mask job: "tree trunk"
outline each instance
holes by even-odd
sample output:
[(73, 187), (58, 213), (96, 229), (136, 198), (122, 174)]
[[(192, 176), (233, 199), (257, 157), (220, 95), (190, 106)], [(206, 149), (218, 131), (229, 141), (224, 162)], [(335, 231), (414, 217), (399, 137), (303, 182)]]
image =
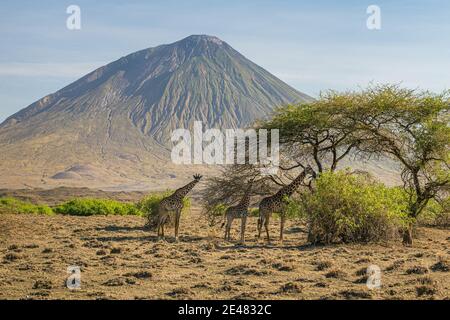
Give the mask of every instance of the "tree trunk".
[(412, 246), (413, 242), (412, 234), (412, 230), (413, 228), (412, 223), (408, 228), (403, 231), (403, 245), (408, 246)]
[(418, 209), (420, 205), (420, 203), (424, 200), (420, 200), (421, 196), (419, 194), (418, 196), (418, 200), (411, 204), (409, 208), (409, 212), (408, 216), (413, 220), (408, 223), (407, 229), (403, 230), (403, 245), (406, 246), (412, 246), (413, 244), (413, 227), (416, 220), (416, 218), (420, 211)]

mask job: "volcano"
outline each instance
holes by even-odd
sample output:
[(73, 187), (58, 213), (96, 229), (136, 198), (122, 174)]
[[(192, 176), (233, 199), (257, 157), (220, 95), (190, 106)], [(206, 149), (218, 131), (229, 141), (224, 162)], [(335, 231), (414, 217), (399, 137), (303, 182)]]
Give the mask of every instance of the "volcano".
[(310, 97), (294, 89), (245, 57), (225, 42), (216, 37), (203, 35), (193, 35), (174, 43), (141, 50), (121, 58), (90, 73), (62, 89), (39, 100), (5, 120), (0, 126), (0, 168), (3, 172), (0, 178), (0, 187), (50, 187), (62, 185), (126, 189), (156, 188), (191, 174), (200, 168), (173, 165), (170, 161), (170, 137), (173, 130), (180, 128), (191, 128), (194, 121), (202, 121), (208, 128), (244, 128), (257, 119), (267, 116), (279, 105), (307, 101)]

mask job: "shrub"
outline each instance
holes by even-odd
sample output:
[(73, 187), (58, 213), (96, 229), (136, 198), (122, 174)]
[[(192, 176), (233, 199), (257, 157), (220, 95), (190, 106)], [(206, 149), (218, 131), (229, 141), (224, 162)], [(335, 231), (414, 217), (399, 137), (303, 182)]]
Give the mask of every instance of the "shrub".
[(450, 197), (448, 197), (439, 202), (434, 199), (430, 200), (420, 216), (419, 215), (418, 221), (420, 224), (425, 225), (446, 228), (450, 227)]
[(102, 199), (84, 198), (82, 199), (73, 199), (58, 206), (53, 210), (57, 213), (67, 215), (83, 216), (102, 215), (133, 215), (142, 216), (142, 212), (134, 204), (128, 203), (124, 203), (113, 200), (107, 199)]
[(359, 175), (352, 175), (348, 172), (342, 171), (337, 173), (325, 172), (316, 180), (314, 192), (304, 195), (301, 204), (301, 213), (306, 217), (309, 228), (309, 241), (315, 243), (352, 242), (364, 242), (386, 240), (394, 237), (397, 233), (399, 228), (404, 227), (409, 221), (407, 217), (407, 204), (405, 193), (399, 188), (390, 188)]
[(249, 216), (254, 217), (259, 217), (259, 208), (249, 208)]
[[(293, 196), (291, 197), (287, 197), (283, 198), (284, 206), (285, 206), (284, 213), (287, 219), (295, 219), (304, 220), (305, 216), (305, 211), (303, 206), (303, 202), (301, 198), (297, 198)], [(274, 215), (279, 217), (279, 214)]]
[(40, 214), (51, 215), (54, 213), (52, 209), (45, 205), (38, 205), (23, 201), (13, 198), (7, 197), (9, 198), (0, 198), (0, 214), (4, 213), (5, 214)]
[(229, 207), (222, 203), (220, 203), (213, 206), (205, 206), (203, 210), (203, 214), (206, 218), (208, 222), (211, 227), (215, 225), (219, 222), (223, 221), (226, 209)]
[[(158, 212), (157, 213), (158, 206), (161, 200), (166, 197), (172, 194), (175, 191), (170, 190), (166, 190), (168, 191), (157, 193), (153, 193), (148, 195), (139, 201), (136, 206), (143, 214), (147, 220), (145, 227), (149, 229), (153, 229), (156, 225), (156, 219)], [(183, 209), (182, 214), (186, 212), (191, 206), (191, 202), (189, 198), (185, 197), (183, 200)], [(168, 221), (169, 225), (173, 225), (174, 221), (171, 219)]]

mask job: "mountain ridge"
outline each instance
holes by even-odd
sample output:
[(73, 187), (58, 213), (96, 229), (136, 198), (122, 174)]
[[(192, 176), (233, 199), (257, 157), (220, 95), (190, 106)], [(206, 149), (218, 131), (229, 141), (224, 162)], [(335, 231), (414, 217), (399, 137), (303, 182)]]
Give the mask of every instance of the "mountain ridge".
[[(204, 35), (193, 35), (173, 43), (145, 49), (129, 54), (91, 72), (58, 91), (48, 95), (6, 119), (0, 126), (0, 167), (8, 168), (14, 178), (0, 178), (0, 185), (5, 186), (12, 180), (20, 187), (29, 184), (34, 186), (55, 185), (83, 186), (94, 183), (100, 186), (131, 185), (148, 185), (146, 178), (172, 181), (200, 168), (177, 167), (169, 162), (170, 137), (172, 130), (179, 128), (191, 128), (194, 121), (202, 121), (207, 127), (226, 128), (241, 128), (249, 125), (256, 119), (269, 115), (275, 107), (283, 104), (307, 101), (312, 98), (291, 87), (245, 57), (225, 42), (216, 37)], [(74, 173), (72, 167), (85, 167), (89, 174)]]

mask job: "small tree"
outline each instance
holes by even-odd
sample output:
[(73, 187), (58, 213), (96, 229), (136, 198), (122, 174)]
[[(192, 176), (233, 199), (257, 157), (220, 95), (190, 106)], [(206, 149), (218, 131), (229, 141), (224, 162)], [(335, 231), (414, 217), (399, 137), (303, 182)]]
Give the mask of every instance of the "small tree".
[[(364, 145), (360, 145), (361, 150), (388, 155), (397, 160), (402, 168), (401, 176), (405, 189), (409, 195), (408, 216), (414, 220), (423, 211), (429, 200), (435, 198), (448, 187), (450, 180), (449, 168), (450, 152), (449, 146), (450, 142), (449, 109), (450, 104), (449, 93), (436, 94), (414, 90), (403, 89), (396, 85), (385, 85), (372, 87), (360, 93), (355, 95), (359, 108), (349, 115), (358, 125), (358, 130), (363, 131), (367, 138)], [(412, 223), (404, 232), (403, 242), (407, 245), (412, 245)]]

